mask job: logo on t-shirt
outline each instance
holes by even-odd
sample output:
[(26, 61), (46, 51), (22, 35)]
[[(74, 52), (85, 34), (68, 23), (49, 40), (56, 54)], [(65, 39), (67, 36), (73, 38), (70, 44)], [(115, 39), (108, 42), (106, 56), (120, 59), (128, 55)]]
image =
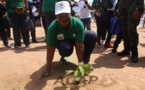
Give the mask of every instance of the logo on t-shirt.
[(57, 37), (58, 40), (64, 40), (64, 38), (63, 34), (58, 34)]
[(73, 38), (77, 37), (76, 36), (76, 34), (73, 34)]

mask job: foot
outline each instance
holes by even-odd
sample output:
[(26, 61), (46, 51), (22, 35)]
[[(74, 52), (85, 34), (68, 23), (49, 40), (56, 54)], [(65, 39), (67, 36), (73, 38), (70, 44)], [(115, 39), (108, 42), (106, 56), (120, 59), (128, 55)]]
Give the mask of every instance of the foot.
[(32, 43), (40, 43), (36, 40), (32, 40)]
[(138, 61), (138, 57), (134, 57), (136, 56), (132, 57), (131, 62), (133, 63), (137, 63)]
[(17, 45), (13, 47), (16, 49), (18, 49), (22, 47)]
[(39, 78), (41, 79), (42, 78), (50, 76), (51, 73), (50, 70), (45, 70), (40, 76)]
[(101, 40), (100, 44), (103, 45), (105, 44), (105, 40)]
[(9, 44), (4, 45), (9, 48), (11, 48), (11, 45)]
[(25, 48), (30, 48), (30, 44), (29, 44), (25, 46), (27, 47)]
[(104, 47), (107, 48), (113, 48), (113, 45), (109, 43), (105, 43)]
[(59, 62), (61, 65), (66, 64), (66, 59), (65, 61), (64, 57), (61, 57), (60, 62)]
[(120, 52), (116, 55), (121, 56), (126, 56), (130, 55), (130, 52), (125, 50), (124, 50)]

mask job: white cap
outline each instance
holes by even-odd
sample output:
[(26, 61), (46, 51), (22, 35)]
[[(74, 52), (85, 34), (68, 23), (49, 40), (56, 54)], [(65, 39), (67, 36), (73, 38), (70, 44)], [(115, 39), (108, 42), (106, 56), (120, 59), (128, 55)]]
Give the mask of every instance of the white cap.
[(71, 13), (71, 9), (70, 5), (68, 1), (60, 1), (56, 3), (55, 6), (55, 15), (57, 15), (61, 13)]

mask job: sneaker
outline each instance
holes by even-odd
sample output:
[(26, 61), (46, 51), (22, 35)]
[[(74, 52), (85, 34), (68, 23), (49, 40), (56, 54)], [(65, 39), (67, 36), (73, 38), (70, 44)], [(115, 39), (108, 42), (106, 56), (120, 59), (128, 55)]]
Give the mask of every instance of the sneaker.
[(60, 62), (58, 62), (62, 65), (66, 63), (66, 59), (65, 61), (64, 57), (61, 57)]
[(4, 45), (9, 48), (11, 48), (11, 45), (9, 44)]
[(105, 43), (104, 47), (107, 48), (113, 48), (113, 45), (109, 43)]
[(90, 66), (90, 67), (93, 72), (94, 68), (91, 64)]
[(25, 46), (27, 47), (25, 48), (30, 48), (30, 44), (29, 44)]
[(100, 44), (103, 45), (105, 44), (105, 40), (101, 40)]
[(18, 49), (22, 46), (15, 45), (17, 46), (14, 46), (15, 49)]

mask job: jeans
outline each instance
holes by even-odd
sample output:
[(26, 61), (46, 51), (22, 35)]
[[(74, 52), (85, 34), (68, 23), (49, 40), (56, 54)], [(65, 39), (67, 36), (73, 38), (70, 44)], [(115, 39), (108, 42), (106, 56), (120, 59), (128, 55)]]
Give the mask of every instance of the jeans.
[(23, 25), (24, 19), (26, 15), (25, 14), (21, 14), (19, 15), (14, 12), (12, 13), (8, 13), (8, 15), (12, 24), (13, 31), (14, 41), (14, 46), (21, 46), (21, 35), (22, 33), (24, 43), (26, 46), (30, 44), (29, 41), (29, 31), (25, 30), (23, 30)]
[[(90, 30), (88, 30), (86, 31), (85, 32), (84, 47), (84, 56), (83, 54), (84, 58), (83, 56), (84, 63), (88, 63), (90, 60), (91, 53), (92, 53), (95, 46), (96, 45), (97, 35), (96, 33)], [(75, 41), (69, 40), (60, 40), (62, 41), (58, 41), (56, 46), (58, 50), (60, 55), (63, 57), (70, 56), (73, 52), (73, 46), (75, 45)]]
[(87, 27), (87, 30), (91, 30), (91, 18), (85, 18), (80, 20), (83, 22), (84, 28)]

